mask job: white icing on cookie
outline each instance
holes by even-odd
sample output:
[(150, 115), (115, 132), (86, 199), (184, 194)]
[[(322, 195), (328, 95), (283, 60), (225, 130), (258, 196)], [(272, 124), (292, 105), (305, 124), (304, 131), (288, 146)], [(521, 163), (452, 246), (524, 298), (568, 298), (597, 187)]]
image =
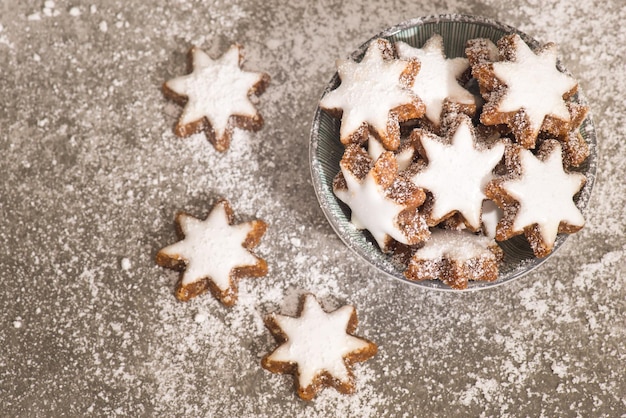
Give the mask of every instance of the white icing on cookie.
[(481, 258), (487, 258), (495, 260), (497, 258), (489, 248), (497, 245), (494, 239), (480, 235), (476, 235), (470, 232), (463, 230), (446, 230), (438, 228), (432, 228), (430, 239), (426, 241), (425, 245), (414, 253), (414, 258), (424, 260), (439, 261), (445, 258), (461, 262), (465, 262), (472, 259)]
[(415, 79), (412, 90), (426, 105), (426, 117), (438, 126), (441, 124), (441, 114), (445, 98), (457, 103), (471, 105), (475, 104), (475, 98), (470, 92), (461, 86), (457, 80), (469, 67), (469, 61), (465, 58), (460, 57), (452, 59), (447, 59), (444, 50), (443, 39), (439, 34), (435, 34), (425, 42), (422, 48), (415, 48), (403, 42), (396, 42), (396, 47), (399, 57), (405, 59), (416, 58), (421, 64), (420, 70)]
[(400, 80), (402, 73), (407, 69), (407, 62), (395, 59), (385, 59), (377, 39), (370, 44), (361, 62), (346, 60), (337, 61), (337, 70), (342, 83), (335, 90), (331, 91), (320, 100), (320, 107), (327, 109), (339, 109), (343, 111), (340, 130), (340, 138), (347, 138), (361, 127), (365, 122), (377, 132), (386, 133), (391, 110), (400, 106), (413, 103), (416, 98)]
[(406, 236), (398, 226), (396, 220), (398, 215), (405, 207), (386, 197), (384, 188), (376, 182), (372, 171), (361, 181), (348, 170), (343, 167), (341, 168), (348, 189), (334, 189), (335, 195), (351, 209), (351, 221), (358, 230), (367, 229), (372, 235), (381, 249), (385, 249), (387, 245), (387, 240), (389, 236), (402, 243), (409, 244)]
[(582, 227), (585, 222), (582, 214), (573, 201), (573, 197), (581, 188), (585, 181), (585, 175), (578, 173), (566, 173), (563, 168), (561, 146), (557, 142), (553, 149), (543, 161), (538, 158), (529, 150), (520, 150), (520, 157), (522, 172), (521, 177), (502, 182), (502, 188), (513, 198), (518, 201), (520, 205), (514, 219), (513, 230), (520, 231), (531, 225), (538, 225), (544, 243), (553, 244), (557, 236), (560, 223), (564, 222), (575, 227)]
[(222, 201), (215, 206), (205, 221), (185, 214), (178, 216), (179, 226), (184, 235), (184, 239), (160, 250), (162, 254), (174, 259), (184, 260), (187, 264), (182, 277), (182, 285), (187, 285), (198, 281), (207, 278), (214, 282), (217, 287), (223, 291), (228, 290), (231, 286), (230, 274), (235, 267), (254, 266), (259, 262), (242, 244), (254, 226), (252, 222), (235, 225), (229, 225), (228, 218), (225, 207), (226, 203)]
[[(415, 149), (412, 147), (407, 147), (398, 151), (394, 153), (398, 167), (399, 172), (409, 167), (415, 155)], [(382, 153), (386, 151), (383, 144), (376, 138), (370, 134), (367, 144), (368, 153), (371, 159), (375, 161), (380, 157)]]
[(502, 98), (498, 105), (498, 112), (514, 112), (524, 110), (534, 131), (539, 131), (546, 116), (550, 115), (565, 121), (570, 121), (570, 114), (563, 98), (565, 94), (576, 88), (577, 84), (575, 79), (559, 71), (556, 66), (557, 56), (556, 45), (550, 44), (536, 54), (529, 47), (517, 34), (513, 39), (515, 47), (514, 60), (495, 62), (493, 66), (495, 76), (507, 86)]
[(268, 356), (267, 360), (275, 362), (297, 363), (299, 384), (302, 389), (311, 385), (316, 377), (325, 372), (344, 383), (351, 383), (351, 378), (344, 359), (352, 353), (371, 349), (372, 343), (347, 333), (347, 328), (354, 311), (354, 307), (349, 305), (344, 306), (330, 313), (326, 313), (321, 307), (314, 296), (306, 295), (301, 315), (297, 318), (276, 314), (272, 315), (275, 322), (288, 339)]
[(249, 117), (253, 117), (258, 113), (248, 96), (255, 85), (263, 80), (264, 74), (260, 73), (244, 71), (240, 68), (240, 46), (234, 44), (223, 56), (216, 60), (211, 59), (208, 55), (198, 48), (192, 48), (192, 59), (193, 69), (192, 73), (169, 80), (164, 85), (176, 94), (189, 98), (179, 120), (179, 125), (185, 125), (196, 122), (206, 117), (214, 130), (217, 138), (224, 136), (231, 115), (239, 115)]
[(495, 238), (496, 234), (497, 225), (503, 217), (503, 212), (493, 201), (489, 200), (485, 200), (482, 207), (482, 212), (481, 216), (482, 224), (482, 230), (485, 236), (491, 238)]
[(434, 201), (430, 218), (434, 220), (439, 220), (456, 210), (462, 215), (469, 226), (475, 230), (481, 227), (481, 210), (483, 202), (487, 197), (484, 192), (486, 184), (493, 178), (492, 170), (502, 158), (505, 147), (503, 143), (497, 143), (491, 149), (480, 150), (475, 147), (473, 130), (470, 119), (465, 116), (454, 132), (450, 144), (444, 144), (433, 135), (425, 132), (421, 136), (420, 140), (429, 164), (410, 179), (419, 187), (426, 189), (432, 193)]

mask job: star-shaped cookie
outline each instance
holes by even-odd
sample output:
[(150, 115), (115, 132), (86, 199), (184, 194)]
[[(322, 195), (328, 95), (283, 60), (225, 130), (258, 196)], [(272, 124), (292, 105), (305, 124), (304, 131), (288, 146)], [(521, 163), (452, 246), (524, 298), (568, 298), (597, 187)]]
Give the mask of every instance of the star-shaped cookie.
[[(536, 141), (540, 132), (546, 132), (554, 136), (564, 136), (569, 131), (578, 127), (572, 125), (572, 117), (566, 101), (577, 92), (578, 83), (574, 78), (560, 71), (557, 66), (557, 50), (555, 44), (549, 43), (535, 53), (517, 34), (502, 37), (498, 42), (499, 58), (496, 62), (490, 62), (487, 57), (494, 54), (486, 51), (480, 52), (481, 42), (475, 41), (467, 50), (468, 55), (481, 58), (469, 58), (474, 64), (471, 71), (478, 81), (482, 94), (486, 101), (479, 120), (486, 125), (504, 124), (509, 126), (517, 142), (525, 148), (531, 149), (535, 147)], [(483, 42), (482, 46), (486, 48), (488, 43)]]
[(444, 102), (449, 101), (460, 105), (464, 112), (472, 117), (476, 109), (475, 97), (458, 82), (462, 76), (470, 67), (467, 58), (459, 57), (451, 59), (446, 58), (442, 35), (435, 34), (424, 43), (423, 48), (415, 48), (404, 42), (399, 42), (395, 44), (398, 55), (401, 59), (417, 59), (420, 63), (420, 71), (416, 76), (411, 90), (426, 104), (425, 116), (437, 129), (441, 124), (441, 115), (444, 108)]
[(476, 235), (465, 230), (449, 230), (434, 228), (429, 239), (422, 248), (418, 249), (412, 257), (404, 274), (408, 279), (417, 281), (428, 280), (440, 280), (454, 289), (466, 289), (470, 280), (495, 281), (498, 277), (498, 266), (503, 257), (503, 251), (493, 239), (480, 235)]
[(481, 213), (483, 201), (487, 198), (483, 189), (493, 177), (492, 171), (502, 158), (505, 148), (504, 144), (499, 142), (489, 148), (483, 145), (478, 146), (475, 132), (470, 119), (465, 115), (461, 115), (456, 125), (450, 128), (451, 137), (449, 141), (424, 130), (419, 129), (412, 132), (413, 139), (419, 141), (428, 164), (411, 177), (413, 183), (431, 193), (432, 198), (427, 204), (426, 216), (429, 226), (434, 226), (457, 213), (462, 216), (467, 227), (476, 232), (481, 226)]
[(424, 104), (409, 90), (419, 69), (419, 63), (414, 60), (399, 60), (394, 57), (390, 43), (383, 39), (375, 39), (369, 46), (361, 62), (346, 60), (338, 61), (337, 68), (341, 83), (337, 88), (327, 93), (320, 101), (320, 107), (336, 115), (341, 115), (340, 139), (343, 144), (362, 142), (367, 139), (369, 129), (377, 136), (388, 150), (394, 150), (400, 145), (400, 135), (399, 122), (421, 117), (424, 112)]
[(403, 244), (413, 245), (428, 237), (428, 229), (425, 219), (417, 209), (424, 201), (426, 193), (397, 172), (400, 168), (392, 151), (384, 151), (374, 163), (366, 151), (359, 144), (352, 144), (347, 146), (340, 164), (341, 170), (333, 182), (333, 190), (336, 196), (351, 209), (351, 221), (357, 229), (365, 229), (369, 231), (382, 251), (387, 252), (394, 239)]
[(536, 257), (544, 257), (551, 253), (558, 233), (574, 233), (584, 226), (585, 221), (573, 198), (586, 182), (585, 175), (578, 173), (567, 173), (563, 167), (561, 144), (555, 140), (548, 140), (541, 145), (536, 156), (530, 151), (518, 146), (507, 160), (513, 174), (507, 177), (495, 179), (486, 187), (486, 194), (505, 212), (496, 229), (496, 240), (502, 241), (524, 232)]
[(263, 124), (263, 119), (250, 100), (250, 96), (262, 93), (269, 81), (269, 77), (266, 73), (244, 71), (240, 68), (243, 58), (243, 48), (235, 43), (223, 56), (216, 60), (211, 59), (207, 54), (197, 47), (192, 47), (188, 53), (192, 69), (191, 73), (171, 79), (163, 84), (164, 95), (185, 106), (174, 130), (175, 134), (180, 137), (186, 137), (205, 130), (208, 139), (218, 151), (226, 151), (229, 147), (234, 127), (251, 130), (259, 130)]
[(278, 314), (270, 314), (266, 319), (266, 325), (281, 345), (262, 359), (262, 367), (274, 373), (290, 373), (296, 376), (297, 393), (303, 400), (311, 400), (323, 386), (331, 386), (343, 393), (352, 393), (355, 389), (355, 380), (351, 367), (355, 362), (363, 362), (377, 353), (377, 346), (372, 342), (353, 335), (357, 326), (357, 317), (355, 307), (347, 305), (329, 313), (325, 312), (312, 294), (304, 294), (301, 299), (297, 318)]
[(156, 262), (161, 266), (181, 271), (175, 294), (179, 300), (186, 301), (209, 290), (223, 305), (232, 306), (237, 300), (237, 280), (242, 277), (258, 277), (267, 274), (267, 263), (250, 251), (258, 244), (267, 227), (264, 221), (257, 220), (233, 225), (233, 212), (227, 200), (220, 200), (214, 207), (206, 219), (201, 220), (185, 213), (179, 213), (176, 218), (177, 230), (181, 240), (160, 250), (156, 256)]

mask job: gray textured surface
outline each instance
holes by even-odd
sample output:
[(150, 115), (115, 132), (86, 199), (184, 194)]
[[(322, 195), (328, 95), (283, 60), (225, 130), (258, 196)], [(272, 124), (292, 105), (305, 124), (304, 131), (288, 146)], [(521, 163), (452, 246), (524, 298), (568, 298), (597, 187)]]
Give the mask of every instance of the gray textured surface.
[[(7, 416), (433, 416), (623, 416), (626, 412), (625, 350), (626, 246), (625, 185), (626, 168), (623, 57), (626, 12), (621, 0), (610, 0), (597, 9), (592, 1), (450, 1), (322, 2), (149, 0), (128, 6), (126, 1), (5, 1), (0, 4), (0, 163), (1, 181), (0, 258), (0, 415)], [(309, 125), (319, 96), (334, 71), (334, 63), (380, 30), (410, 18), (438, 13), (480, 14), (517, 27), (541, 41), (556, 41), (564, 64), (577, 77), (590, 102), (598, 133), (599, 159), (598, 176), (585, 229), (567, 240), (562, 249), (535, 272), (506, 286), (470, 294), (435, 293), (392, 281), (362, 264), (335, 236), (316, 203), (307, 160)], [(380, 344), (378, 356), (356, 367), (357, 393), (347, 397), (327, 388), (309, 405), (296, 398), (291, 377), (271, 374), (260, 368), (260, 358), (276, 345), (261, 320), (269, 312), (293, 313), (298, 293), (316, 292), (328, 310), (347, 303), (356, 305), (360, 320), (358, 333)], [(228, 310), (208, 295), (183, 304), (171, 295), (177, 274), (154, 265), (155, 251), (175, 240), (173, 216), (180, 209), (203, 217), (219, 196), (230, 199), (240, 219), (263, 218), (271, 226), (258, 251), (271, 265), (268, 277), (241, 281), (239, 304)], [(229, 153), (217, 154), (201, 134), (181, 141), (170, 130), (181, 108), (164, 99), (159, 86), (167, 79), (185, 72), (185, 53), (193, 43), (218, 57), (235, 41), (246, 46), (245, 68), (269, 72), (273, 81), (258, 103), (267, 125), (257, 134), (237, 133)]]

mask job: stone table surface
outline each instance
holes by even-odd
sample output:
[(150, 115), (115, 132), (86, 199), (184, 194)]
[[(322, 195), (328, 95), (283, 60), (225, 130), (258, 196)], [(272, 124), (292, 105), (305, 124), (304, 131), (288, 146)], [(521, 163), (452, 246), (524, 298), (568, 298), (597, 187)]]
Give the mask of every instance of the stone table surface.
[[(455, 416), (624, 416), (626, 412), (625, 344), (626, 264), (626, 149), (625, 79), (626, 11), (622, 0), (576, 0), (353, 1), (157, 0), (135, 1), (110, 0), (5, 0), (0, 3), (0, 169), (3, 179), (0, 190), (0, 415), (15, 417), (44, 416), (370, 417)], [(590, 103), (598, 136), (598, 172), (584, 230), (571, 236), (553, 257), (522, 279), (488, 290), (466, 293), (436, 292), (390, 279), (364, 263), (339, 240), (321, 212), (311, 182), (307, 153), (311, 120), (321, 94), (335, 71), (335, 62), (384, 29), (415, 17), (447, 13), (481, 15), (516, 27), (541, 42), (556, 41), (563, 64), (574, 74)], [(260, 359), (277, 345), (262, 320), (270, 312), (294, 314), (299, 294), (313, 292), (328, 311), (352, 303), (359, 316), (358, 334), (379, 344), (378, 355), (355, 366), (356, 392), (346, 396), (329, 387), (308, 404), (295, 396), (293, 376), (273, 374), (261, 368)], [(256, 252), (270, 264), (267, 277), (241, 280), (237, 305), (227, 309), (208, 293), (183, 304), (172, 296), (178, 273), (155, 265), (155, 252), (176, 240), (173, 217), (181, 209), (203, 218), (220, 196), (230, 200), (239, 219), (263, 218), (271, 225)], [(266, 124), (259, 132), (236, 131), (229, 152), (217, 153), (201, 133), (184, 140), (174, 136), (172, 127), (182, 108), (162, 96), (161, 83), (186, 71), (186, 52), (194, 44), (216, 58), (236, 42), (245, 46), (244, 68), (268, 72), (273, 80), (257, 104)]]

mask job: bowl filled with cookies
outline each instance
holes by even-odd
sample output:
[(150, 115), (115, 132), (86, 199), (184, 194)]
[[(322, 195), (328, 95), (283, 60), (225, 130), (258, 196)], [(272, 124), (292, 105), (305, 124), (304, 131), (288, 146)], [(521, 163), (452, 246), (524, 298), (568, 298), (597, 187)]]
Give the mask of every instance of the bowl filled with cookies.
[(385, 30), (360, 46), (349, 58), (337, 60), (337, 70), (322, 95), (313, 120), (310, 143), (311, 174), (319, 203), (333, 229), (346, 245), (379, 270), (402, 281), (434, 289), (459, 291), (482, 289), (509, 282), (536, 268), (562, 246), (568, 236), (584, 228), (586, 211), (596, 172), (596, 134), (588, 105), (575, 77), (562, 66), (555, 43), (542, 44), (511, 26), (478, 16), (441, 15), (414, 19)]

